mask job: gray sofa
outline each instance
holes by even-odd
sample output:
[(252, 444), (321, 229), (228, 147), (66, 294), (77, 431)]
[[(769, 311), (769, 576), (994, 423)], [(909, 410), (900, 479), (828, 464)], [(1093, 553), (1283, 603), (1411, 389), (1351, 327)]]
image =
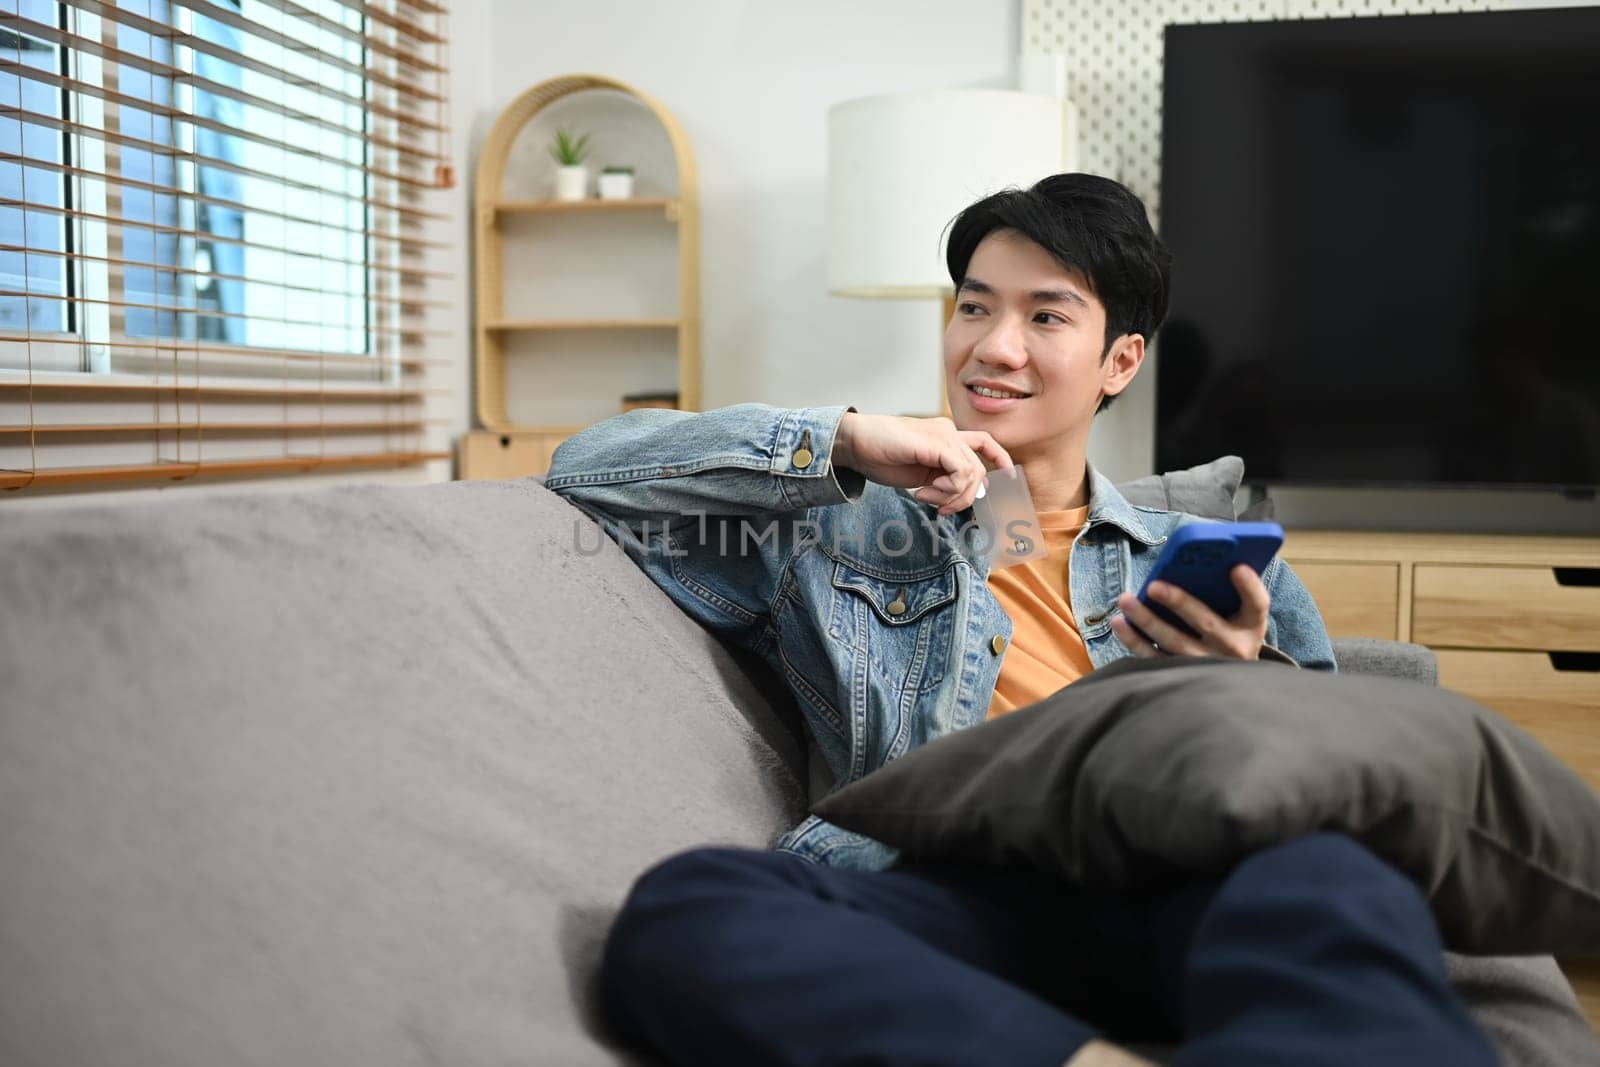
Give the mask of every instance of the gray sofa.
[[(604, 930), (634, 876), (668, 853), (707, 842), (765, 847), (806, 808), (806, 775), (793, 710), (764, 671), (697, 628), (574, 508), (529, 481), (203, 497), (0, 513), (0, 1063), (8, 1067), (168, 1067), (637, 1063), (610, 1043), (595, 1019), (591, 983)], [(1451, 960), (1459, 984), (1515, 1065), (1599, 1064), (1592, 1035), (1550, 960)], [(1427, 653), (1348, 642), (1338, 649), (1346, 668), (1428, 670)]]

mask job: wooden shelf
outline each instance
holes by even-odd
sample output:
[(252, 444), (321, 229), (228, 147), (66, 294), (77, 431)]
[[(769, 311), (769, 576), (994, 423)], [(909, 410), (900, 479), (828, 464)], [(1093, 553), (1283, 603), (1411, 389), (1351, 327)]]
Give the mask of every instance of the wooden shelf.
[[(676, 351), (676, 389), (681, 409), (698, 410), (701, 401), (699, 199), (694, 156), (683, 128), (660, 103), (626, 83), (596, 74), (574, 74), (553, 77), (522, 92), (498, 115), (482, 145), (477, 164), (475, 210), (476, 347), (474, 357), (477, 422), (493, 434), (463, 438), (463, 470), (521, 468), (542, 464), (558, 435), (500, 437), (529, 427), (513, 419), (507, 395), (513, 376), (521, 388), (535, 388), (527, 368), (507, 374), (518, 335), (567, 331), (579, 348), (588, 340), (573, 331), (633, 331), (633, 335), (603, 339), (611, 349), (653, 357), (669, 343)], [(533, 189), (506, 185), (513, 170), (511, 152), (534, 118), (563, 99), (592, 92), (619, 94), (650, 113), (670, 149), (670, 165), (664, 157), (646, 170), (662, 195), (610, 200), (595, 198), (565, 201), (525, 196)], [(526, 291), (542, 278), (539, 271), (514, 276), (519, 285), (507, 292), (515, 264), (508, 261), (507, 251), (538, 255), (538, 262), (559, 270), (563, 250), (580, 245), (608, 267), (588, 285), (598, 296), (589, 306), (604, 307), (598, 293), (630, 274), (649, 277), (665, 287), (673, 256), (678, 299), (652, 298), (644, 306), (674, 309), (672, 316), (628, 318), (533, 317), (537, 307), (555, 307), (572, 314), (574, 300), (538, 302)], [(563, 391), (572, 401), (606, 383), (604, 392), (626, 393), (663, 382), (611, 382), (611, 375), (626, 376), (610, 366), (596, 369), (592, 382), (564, 379), (543, 391), (541, 420), (561, 421), (563, 408), (584, 410), (582, 403), (561, 403)], [(507, 225), (507, 219), (555, 216), (568, 220), (560, 225)], [(587, 242), (585, 233), (603, 235), (601, 242)], [(617, 218), (640, 220), (618, 229)], [(624, 255), (633, 246), (640, 246), (641, 256)], [(671, 331), (642, 337), (640, 331)]]
[(679, 202), (675, 197), (642, 197), (628, 199), (608, 200), (594, 198), (575, 201), (563, 201), (528, 199), (509, 199), (496, 201), (491, 206), (496, 216), (550, 214), (634, 213), (659, 210), (668, 221), (676, 218)]
[(637, 319), (599, 320), (584, 320), (500, 319), (486, 323), (485, 328), (492, 331), (530, 331), (644, 329), (675, 329), (681, 324), (677, 318), (641, 318)]

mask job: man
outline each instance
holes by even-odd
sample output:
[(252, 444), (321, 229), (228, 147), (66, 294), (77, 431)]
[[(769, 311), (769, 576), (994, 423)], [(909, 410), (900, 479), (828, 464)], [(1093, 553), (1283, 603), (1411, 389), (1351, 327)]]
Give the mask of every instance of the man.
[[(1169, 259), (1135, 196), (1108, 179), (1067, 173), (978, 201), (953, 223), (946, 256), (958, 303), (944, 342), (952, 420), (871, 415), (848, 407), (785, 409), (749, 404), (699, 414), (640, 410), (584, 430), (556, 451), (546, 484), (610, 528), (626, 550), (683, 609), (716, 633), (763, 656), (788, 683), (806, 720), (816, 776), (844, 785), (934, 737), (1030, 704), (1122, 656), (1197, 655), (1284, 660), (1287, 669), (1333, 669), (1332, 650), (1313, 601), (1285, 564), (1233, 572), (1243, 606), (1227, 619), (1171, 586), (1151, 591), (1200, 636), (1166, 625), (1133, 597), (1183, 514), (1131, 506), (1085, 460), (1091, 419), (1133, 381), (1167, 306)], [(1025, 872), (897, 862), (892, 849), (811, 817), (782, 837), (775, 851), (699, 849), (669, 859), (641, 877), (611, 934), (602, 973), (606, 1012), (622, 1032), (680, 1063), (1095, 1065), (1139, 1062), (1112, 1040), (1185, 1040), (1177, 1063), (1492, 1064), (1494, 1056), (1446, 982), (1437, 934), (1418, 889), (1348, 839), (1321, 834), (1252, 856), (1226, 875), (1141, 894), (1097, 894)], [(988, 470), (1022, 464), (1049, 551), (1046, 557), (992, 573), (970, 538), (971, 510)]]

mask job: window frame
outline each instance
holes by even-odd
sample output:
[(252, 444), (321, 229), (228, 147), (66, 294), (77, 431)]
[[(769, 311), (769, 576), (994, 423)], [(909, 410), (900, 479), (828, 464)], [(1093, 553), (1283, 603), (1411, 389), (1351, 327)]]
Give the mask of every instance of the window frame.
[[(31, 339), (31, 370), (85, 374), (149, 374), (193, 346), (226, 350), (284, 366), (264, 369), (263, 378), (308, 377), (300, 363), (315, 356), (365, 357), (374, 365), (399, 356), (383, 351), (382, 333), (402, 299), (373, 268), (385, 265), (373, 239), (387, 236), (373, 218), (373, 124), (401, 125), (372, 111), (372, 83), (363, 73), (358, 92), (369, 104), (361, 110), (361, 127), (348, 135), (361, 157), (346, 164), (360, 173), (361, 189), (334, 195), (360, 207), (361, 233), (345, 230), (364, 253), (359, 262), (347, 258), (348, 249), (325, 245), (313, 258), (335, 258), (362, 280), (362, 292), (344, 291), (355, 313), (344, 330), (364, 340), (362, 351), (260, 344), (201, 336), (198, 324), (206, 315), (197, 306), (194, 267), (199, 244), (208, 238), (186, 216), (196, 212), (200, 163), (192, 158), (177, 163), (173, 190), (179, 205), (179, 252), (175, 268), (156, 258), (131, 264), (111, 251), (113, 231), (141, 225), (123, 216), (119, 144), (71, 128), (58, 131), (64, 164), (87, 173), (61, 173), (66, 330), (42, 330), (25, 326), (7, 335), (25, 332)], [(58, 88), (62, 121), (123, 135), (121, 104), (63, 85)], [(83, 10), (67, 0), (51, 0), (60, 30), (116, 48), (120, 23)], [(39, 41), (55, 52), (57, 72), (70, 81), (107, 89), (106, 67), (116, 64), (66, 44)], [(133, 300), (125, 273), (129, 266), (156, 272), (171, 271), (190, 284), (167, 304), (159, 291), (153, 300)], [(153, 303), (157, 315), (189, 316), (196, 325), (186, 336), (182, 330), (128, 333), (125, 311), (133, 303)], [(147, 0), (149, 6), (164, 2), (174, 34), (194, 34), (195, 11), (171, 0)], [(371, 369), (349, 364), (318, 367), (316, 375), (370, 382)], [(196, 74), (195, 49), (174, 42), (170, 65), (190, 75)], [(196, 115), (193, 88), (174, 80), (173, 110)], [(285, 282), (252, 277), (246, 269), (236, 284), (279, 287), (286, 307), (291, 298)], [(195, 125), (170, 119), (175, 142), (194, 139)], [(374, 58), (366, 45), (359, 45), (359, 57), (347, 61), (365, 69)], [(173, 350), (173, 356), (134, 354), (153, 345)], [(350, 29), (365, 36), (368, 16), (352, 7), (361, 24)], [(287, 257), (297, 255), (287, 243), (271, 250)], [(0, 371), (25, 370), (29, 367), (0, 362)], [(174, 159), (193, 144), (174, 143)], [(242, 15), (244, 0), (232, 0)], [(238, 316), (248, 325), (251, 317), (245, 311)]]

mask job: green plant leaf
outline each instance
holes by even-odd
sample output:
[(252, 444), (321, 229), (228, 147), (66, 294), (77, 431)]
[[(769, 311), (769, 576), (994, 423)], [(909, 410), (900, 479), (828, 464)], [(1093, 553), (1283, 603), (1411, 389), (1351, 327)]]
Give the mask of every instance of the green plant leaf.
[(553, 142), (547, 147), (552, 157), (560, 164), (566, 166), (576, 165), (582, 162), (587, 155), (589, 135), (585, 134), (575, 140), (568, 131), (557, 131)]

